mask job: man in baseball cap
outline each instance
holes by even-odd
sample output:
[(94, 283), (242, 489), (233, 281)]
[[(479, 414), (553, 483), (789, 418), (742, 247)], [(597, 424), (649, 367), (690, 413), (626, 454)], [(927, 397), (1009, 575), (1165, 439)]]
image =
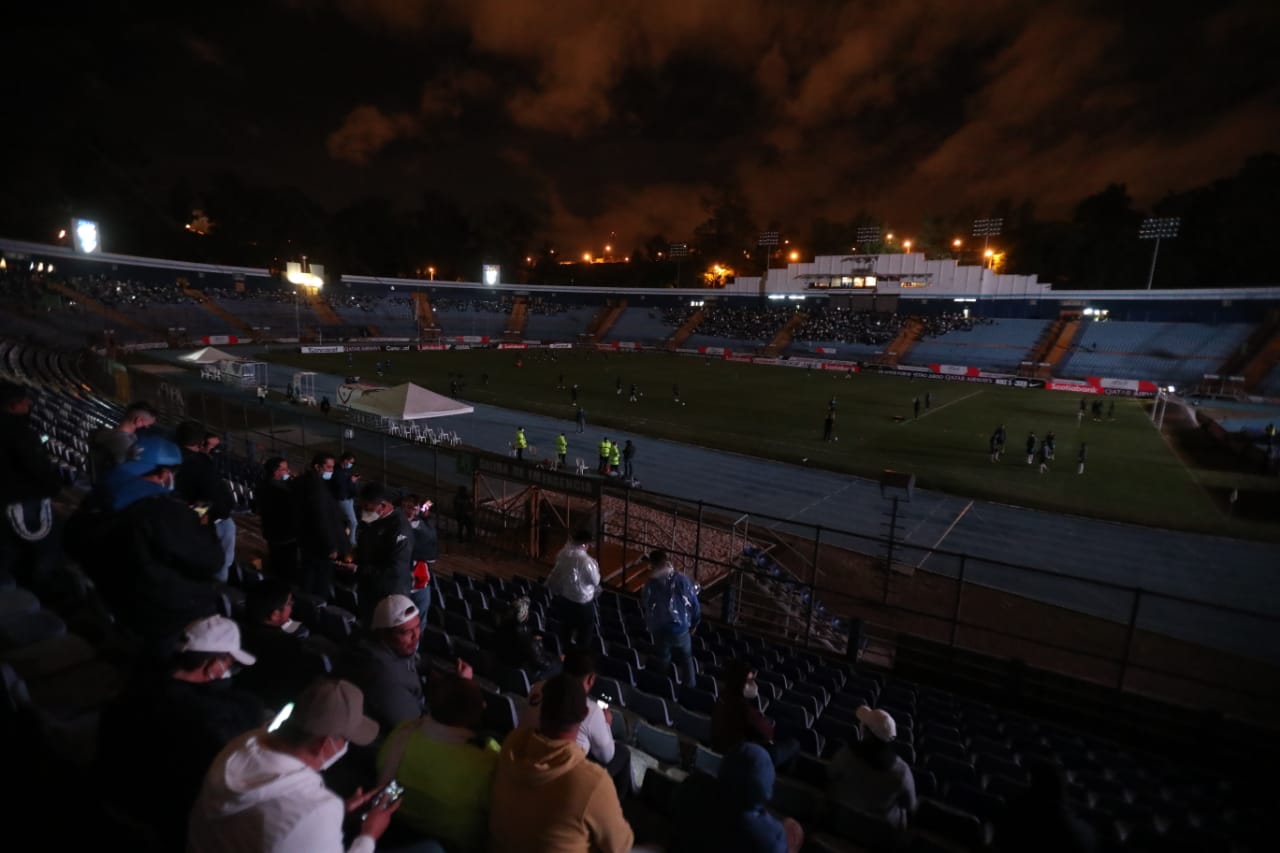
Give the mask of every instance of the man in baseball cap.
[(373, 609), (368, 632), (352, 645), (340, 670), (364, 691), (369, 715), (388, 731), (404, 721), (420, 718), (424, 709), (424, 695), (418, 669), (417, 649), (421, 634), (422, 613), (407, 595), (394, 594), (382, 598)]
[(358, 792), (345, 803), (328, 789), (320, 773), (335, 764), (347, 751), (349, 744), (369, 745), (380, 731), (376, 722), (365, 715), (362, 691), (351, 682), (323, 678), (311, 683), (276, 730), (256, 729), (237, 738), (214, 760), (192, 812), (186, 849), (191, 853), (228, 850), (285, 851), (342, 849), (342, 826), (345, 815), (371, 804), (362, 821), (360, 834), (347, 849), (349, 853), (371, 853), (400, 803), (377, 797), (380, 791)]
[(228, 656), (236, 662), (247, 666), (256, 663), (256, 658), (241, 648), (240, 627), (232, 620), (222, 616), (214, 615), (196, 621), (187, 626), (179, 646), (180, 652), (200, 652)]

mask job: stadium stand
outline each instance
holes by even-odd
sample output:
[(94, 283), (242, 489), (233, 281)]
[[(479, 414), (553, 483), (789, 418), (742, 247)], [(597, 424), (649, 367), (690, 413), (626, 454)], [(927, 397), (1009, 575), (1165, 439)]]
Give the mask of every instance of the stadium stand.
[(1010, 372), (1016, 369), (1048, 325), (1042, 320), (1001, 319), (978, 324), (966, 329), (948, 330), (935, 336), (927, 329), (925, 339), (916, 344), (906, 358), (907, 362), (917, 364), (947, 364), (971, 366), (992, 370)]
[[(1206, 716), (1198, 728), (1200, 738), (1181, 749), (1158, 753), (1130, 747), (1109, 732), (1087, 729), (1005, 705), (999, 691), (976, 695), (921, 676), (876, 667), (850, 654), (836, 656), (775, 642), (735, 625), (707, 618), (691, 640), (698, 684), (679, 684), (653, 666), (654, 643), (636, 597), (613, 587), (599, 595), (591, 646), (603, 654), (593, 694), (607, 697), (614, 711), (612, 731), (634, 750), (633, 769), (644, 773), (639, 795), (623, 805), (635, 826), (652, 817), (651, 842), (668, 843), (676, 815), (676, 783), (690, 773), (718, 774), (722, 756), (710, 750), (731, 661), (746, 662), (760, 695), (752, 701), (776, 727), (777, 741), (794, 744), (800, 753), (783, 765), (772, 793), (772, 810), (802, 820), (812, 850), (1014, 850), (1005, 827), (1033, 798), (1037, 767), (1052, 765), (1064, 781), (1062, 810), (1078, 818), (1097, 841), (1091, 849), (1110, 851), (1259, 850), (1267, 848), (1271, 785), (1258, 783), (1267, 774), (1270, 746), (1260, 739), (1243, 775), (1224, 748), (1224, 721)], [(145, 678), (150, 666), (84, 576), (91, 566), (63, 565), (67, 585), (36, 588), (19, 575), (0, 582), (0, 713), (10, 805), (30, 821), (59, 815), (71, 799), (83, 820), (62, 823), (52, 830), (54, 844), (106, 839), (132, 850), (164, 850), (169, 818), (123, 806), (95, 761), (105, 750), (137, 746), (96, 740), (98, 721), (129, 679)], [(531, 686), (528, 672), (496, 664), (498, 613), (527, 597), (530, 622), (549, 635), (557, 633), (553, 592), (540, 577), (544, 567), (528, 560), (504, 576), (436, 567), (428, 591), (431, 602), (416, 672), (429, 686), (465, 659), (490, 701), (481, 726), (500, 739), (517, 723)], [(90, 389), (81, 358), (5, 339), (0, 342), (0, 378), (27, 387), (33, 406), (31, 421), (68, 490), (58, 500), (64, 514), (83, 496), (92, 432), (116, 424), (121, 408)], [(903, 828), (849, 806), (835, 780), (862, 739), (872, 736), (862, 716), (864, 705), (888, 712), (896, 726), (889, 744), (913, 776), (918, 803)], [(335, 669), (366, 638), (346, 604), (360, 604), (341, 582), (316, 594), (293, 592), (293, 616), (311, 635), (315, 671)], [(216, 585), (218, 608), (248, 629), (246, 603), (261, 575), (243, 558), (226, 585)], [(339, 792), (375, 783), (371, 756), (354, 749), (327, 780)], [(231, 453), (224, 470), (242, 511), (254, 504), (254, 466)], [(744, 551), (742, 555), (771, 583), (783, 572), (765, 553)], [(8, 441), (24, 423), (8, 423)]]
[(1240, 346), (1248, 336), (1252, 324), (1238, 323), (1211, 324), (1140, 322), (1095, 322), (1087, 322), (1076, 347), (1058, 367), (1058, 374), (1072, 377), (1099, 376), (1138, 379), (1182, 385), (1196, 382), (1205, 374), (1214, 373), (1225, 358)]
[(473, 335), (501, 339), (510, 313), (510, 302), (506, 299), (471, 299), (448, 295), (433, 295), (431, 301), (442, 334), (447, 336), (462, 335)]
[(664, 342), (671, 337), (673, 330), (661, 309), (636, 305), (631, 305), (621, 314), (606, 336), (606, 341), (631, 341), (654, 345)]
[(596, 305), (575, 302), (570, 298), (557, 300), (541, 297), (531, 297), (527, 302), (529, 314), (523, 337), (527, 339), (543, 341), (573, 341), (584, 332), (599, 309)]

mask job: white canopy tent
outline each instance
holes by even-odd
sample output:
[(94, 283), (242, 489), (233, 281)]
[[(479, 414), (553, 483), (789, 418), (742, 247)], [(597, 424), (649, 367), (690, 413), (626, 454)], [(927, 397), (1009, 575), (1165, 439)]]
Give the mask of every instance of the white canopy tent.
[(339, 401), (354, 410), (396, 421), (408, 421), (452, 416), (473, 413), (473, 407), (411, 383), (406, 383), (389, 388), (350, 384), (339, 386)]
[(185, 362), (202, 365), (219, 363), (243, 361), (244, 360), (213, 347), (209, 346), (188, 354), (178, 357)]

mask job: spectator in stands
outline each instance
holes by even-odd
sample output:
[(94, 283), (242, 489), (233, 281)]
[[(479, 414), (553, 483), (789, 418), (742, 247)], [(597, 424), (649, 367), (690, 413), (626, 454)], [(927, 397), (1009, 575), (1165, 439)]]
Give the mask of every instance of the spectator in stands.
[(1061, 766), (1042, 760), (1033, 760), (1028, 765), (1030, 784), (1027, 790), (1007, 803), (1003, 821), (997, 825), (997, 838), (1001, 850), (1034, 850), (1046, 853), (1092, 853), (1097, 847), (1096, 837), (1091, 827), (1074, 812), (1068, 797), (1065, 775)]
[(474, 541), (476, 537), (473, 506), (471, 493), (466, 486), (459, 486), (454, 499), (454, 516), (458, 531), (459, 541), (466, 542)]
[[(328, 789), (320, 773), (338, 761), (346, 752), (349, 744), (369, 745), (378, 734), (378, 723), (363, 714), (363, 697), (359, 689), (348, 682), (326, 679), (314, 682), (298, 700), (291, 714), (275, 732), (257, 729), (239, 737), (218, 755), (208, 772), (191, 816), (186, 850), (192, 853), (250, 850), (277, 853), (296, 851), (334, 851), (343, 849), (343, 817), (372, 802), (380, 790), (358, 793), (345, 803)], [(347, 853), (371, 853), (399, 804), (378, 800), (367, 812)]]
[(891, 826), (902, 831), (907, 828), (909, 816), (918, 806), (912, 771), (893, 748), (892, 744), (896, 737), (896, 724), (892, 716), (883, 710), (863, 705), (856, 710), (855, 715), (860, 725), (860, 741), (848, 743), (837, 752), (828, 770), (829, 785), (828, 795), (832, 800), (873, 816), (880, 816)]
[(334, 474), (335, 458), (332, 453), (320, 452), (313, 457), (311, 469), (296, 481), (294, 499), (303, 591), (326, 598), (332, 594), (334, 562), (348, 551), (349, 541), (344, 526), (342, 511), (327, 484)]
[(61, 552), (59, 534), (55, 531), (52, 500), (62, 489), (62, 482), (45, 449), (42, 441), (30, 424), (31, 399), (26, 388), (8, 382), (0, 384), (0, 514), (0, 587), (12, 578), (42, 593), (57, 571)]
[(187, 815), (196, 799), (206, 770), (225, 745), (237, 736), (262, 724), (267, 712), (258, 698), (225, 682), (237, 665), (253, 665), (256, 659), (241, 648), (239, 629), (233, 621), (220, 616), (211, 616), (188, 625), (180, 647), (162, 677), (141, 673), (116, 701), (104, 709), (99, 726), (96, 771), (109, 802), (133, 818), (155, 827), (159, 835), (160, 849), (180, 850), (185, 840)]
[(557, 556), (555, 564), (547, 579), (547, 587), (553, 594), (551, 613), (560, 623), (562, 645), (566, 647), (575, 643), (586, 644), (594, 631), (597, 618), (596, 601), (601, 591), (598, 562), (587, 552), (594, 538), (590, 530), (580, 529), (573, 533), (572, 537)]
[(267, 459), (263, 466), (263, 476), (257, 485), (254, 496), (257, 512), (261, 521), (261, 532), (267, 546), (267, 565), (272, 575), (294, 585), (301, 581), (298, 570), (298, 546), (293, 498), (288, 484), (291, 474), (288, 463), (284, 458), (276, 456)]
[(438, 533), (433, 517), (430, 513), (432, 501), (423, 501), (416, 493), (402, 496), (400, 503), (401, 512), (408, 522), (412, 531), (412, 590), (409, 595), (425, 618), (429, 612), (431, 600), (431, 576), (439, 556)]
[[(613, 781), (620, 799), (629, 796), (632, 791), (630, 751), (626, 745), (617, 743), (612, 734), (613, 711), (589, 699), (586, 717), (579, 728), (577, 741), (591, 760), (605, 767)], [(582, 681), (584, 689), (589, 696), (596, 683), (596, 655), (586, 650), (572, 647), (564, 656), (562, 672)], [(537, 727), (543, 695), (544, 683), (536, 683), (531, 689), (527, 707), (521, 717), (521, 724)]]
[(389, 735), (378, 756), (379, 779), (397, 779), (405, 789), (404, 803), (394, 823), (440, 843), (451, 853), (481, 853), (486, 849), (490, 794), (500, 746), (494, 740), (478, 735), (485, 706), (482, 690), (471, 680), (452, 674), (433, 679), (429, 699), (429, 715), (403, 724)]
[(599, 851), (603, 853), (620, 853), (631, 850), (634, 837), (606, 771), (588, 760), (576, 740), (588, 711), (587, 695), (581, 680), (565, 673), (549, 680), (543, 687), (538, 728), (520, 726), (505, 739), (494, 779), (489, 822), (490, 850), (512, 853), (543, 853), (547, 851)]
[(108, 505), (102, 521), (84, 534), (81, 549), (88, 558), (82, 562), (122, 626), (136, 632), (150, 651), (166, 657), (186, 624), (216, 612), (221, 599), (213, 582), (222, 566), (223, 554), (206, 516), (174, 495), (175, 476), (184, 459), (178, 447), (165, 439), (147, 435), (138, 439), (133, 458), (117, 467), (108, 478), (105, 493)]
[(745, 742), (761, 745), (769, 752), (776, 766), (787, 766), (799, 751), (799, 745), (793, 740), (776, 741), (774, 726), (760, 711), (755, 673), (750, 664), (735, 658), (725, 668), (722, 687), (712, 714), (712, 749), (726, 755)]
[(398, 509), (385, 487), (378, 483), (367, 483), (360, 490), (361, 515), (356, 553), (357, 564), (356, 581), (361, 621), (368, 624), (376, 604), (392, 594), (407, 595), (413, 590), (412, 560), (413, 544), (413, 529)]
[(176, 443), (182, 448), (183, 462), (177, 473), (176, 484), (177, 494), (193, 507), (207, 507), (205, 516), (214, 529), (223, 552), (223, 563), (215, 579), (226, 583), (230, 567), (235, 559), (236, 525), (231, 517), (234, 501), (229, 486), (219, 474), (213, 461), (206, 450), (207, 433), (203, 425), (193, 421), (180, 423), (175, 434)]
[(526, 597), (519, 597), (500, 613), (494, 640), (494, 652), (498, 663), (505, 667), (525, 670), (531, 682), (542, 681), (559, 671), (559, 663), (543, 644), (541, 635), (535, 634), (529, 626), (530, 600)]
[(745, 743), (723, 757), (718, 778), (699, 772), (692, 773), (678, 788), (673, 797), (674, 808), (671, 853), (701, 853), (712, 850), (730, 850), (742, 853), (798, 853), (803, 843), (803, 831), (798, 822), (790, 818), (778, 819), (768, 812), (775, 780), (775, 769), (767, 751), (755, 744)]
[(421, 615), (414, 603), (405, 595), (390, 595), (378, 603), (374, 610), (370, 630), (358, 639), (348, 651), (342, 670), (351, 681), (360, 686), (366, 696), (369, 714), (387, 731), (406, 721), (417, 719), (423, 712), (424, 701), (422, 683), (418, 670), (417, 650), (421, 634)]
[(91, 483), (98, 484), (103, 482), (112, 469), (128, 459), (139, 434), (156, 424), (158, 416), (154, 408), (146, 402), (136, 401), (127, 406), (115, 428), (96, 430), (89, 440), (89, 458)]
[(315, 674), (317, 655), (337, 652), (329, 643), (321, 638), (311, 638), (308, 628), (298, 621), (291, 618), (294, 603), (291, 588), (281, 579), (268, 577), (248, 587), (245, 614), (241, 625), (244, 648), (257, 658), (257, 664), (240, 676), (240, 686), (258, 696), (269, 708), (278, 708), (295, 699)]
[(642, 591), (642, 604), (646, 625), (653, 637), (658, 668), (666, 672), (674, 659), (681, 672), (681, 683), (689, 685), (697, 683), (691, 641), (691, 635), (699, 625), (701, 613), (697, 590), (689, 577), (677, 572), (665, 551), (655, 550), (648, 557), (651, 574)]
[(352, 452), (344, 452), (341, 457), (340, 461), (329, 482), (329, 486), (346, 520), (349, 533), (349, 543), (353, 548), (357, 543), (357, 517), (355, 506), (360, 475), (352, 472), (356, 459)]

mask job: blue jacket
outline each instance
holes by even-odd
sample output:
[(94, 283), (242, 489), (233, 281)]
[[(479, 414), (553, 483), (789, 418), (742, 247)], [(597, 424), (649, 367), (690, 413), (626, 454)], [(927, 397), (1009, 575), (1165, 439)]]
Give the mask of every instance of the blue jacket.
[(642, 594), (642, 607), (648, 629), (655, 635), (680, 635), (697, 626), (700, 621), (700, 604), (693, 584), (688, 577), (673, 571), (670, 575), (655, 577), (646, 582)]
[(745, 744), (724, 757), (718, 779), (699, 773), (692, 774), (680, 786), (673, 799), (674, 842), (671, 853), (705, 853), (709, 850), (725, 850), (737, 853), (786, 853), (787, 841), (784, 826), (765, 809), (772, 796), (776, 773), (770, 756), (761, 746)]

